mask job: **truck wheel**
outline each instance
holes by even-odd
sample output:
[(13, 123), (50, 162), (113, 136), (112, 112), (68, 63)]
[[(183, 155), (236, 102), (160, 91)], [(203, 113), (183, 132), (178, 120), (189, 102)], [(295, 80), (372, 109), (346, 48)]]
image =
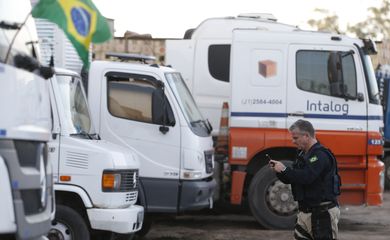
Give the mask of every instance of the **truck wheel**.
[[(256, 220), (263, 226), (270, 229), (291, 229), (294, 227), (298, 205), (293, 199), (290, 184), (285, 184), (278, 180), (274, 172), (266, 166), (265, 166), (259, 170), (251, 181), (249, 189), (249, 205), (252, 213)], [(287, 161), (281, 161), (286, 165), (291, 165), (291, 162)]]
[(56, 211), (55, 218), (52, 222), (52, 225), (47, 237), (51, 240), (79, 240), (77, 239), (89, 240), (90, 238), (88, 228), (83, 218), (78, 212), (67, 206), (62, 205), (58, 204), (56, 207)]
[(386, 156), (388, 157), (385, 157), (383, 161), (385, 166), (384, 172), (385, 174), (385, 189), (390, 189), (390, 156)]

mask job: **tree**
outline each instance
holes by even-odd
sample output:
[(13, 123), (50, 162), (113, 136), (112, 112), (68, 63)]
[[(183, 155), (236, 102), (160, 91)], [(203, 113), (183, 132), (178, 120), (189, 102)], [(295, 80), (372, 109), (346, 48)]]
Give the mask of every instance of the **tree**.
[(339, 28), (338, 20), (338, 16), (334, 13), (330, 14), (329, 10), (316, 8), (314, 11), (324, 15), (324, 18), (318, 20), (312, 19), (309, 20), (308, 23), (311, 27), (317, 28), (318, 31), (329, 31), (333, 32), (342, 33)]
[[(370, 37), (374, 39), (379, 40), (390, 37), (390, 0), (382, 0), (380, 7), (372, 7), (368, 8), (368, 16), (366, 20), (357, 23), (352, 25), (348, 24), (345, 33), (350, 33), (355, 35), (360, 38), (366, 38)], [(330, 14), (329, 10), (323, 9), (316, 9), (313, 11), (326, 15), (321, 19), (317, 20), (311, 19), (307, 22), (310, 26), (315, 28), (320, 31), (331, 31), (339, 33), (344, 33), (339, 28), (338, 20), (338, 16), (334, 13)]]
[(376, 8), (377, 7), (371, 7), (368, 9), (369, 15), (366, 20), (358, 23), (354, 25), (348, 25), (347, 30), (348, 32), (355, 33), (357, 37), (362, 38), (372, 37), (377, 40), (390, 37), (390, 0), (383, 0), (380, 7)]

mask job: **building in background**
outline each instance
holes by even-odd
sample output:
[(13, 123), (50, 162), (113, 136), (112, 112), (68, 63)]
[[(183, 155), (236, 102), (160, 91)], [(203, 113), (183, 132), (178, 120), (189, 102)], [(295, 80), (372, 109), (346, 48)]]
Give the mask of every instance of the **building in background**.
[(93, 46), (93, 60), (102, 60), (107, 59), (105, 55), (107, 52), (128, 53), (148, 55), (151, 55), (157, 58), (157, 63), (164, 64), (165, 48), (165, 38), (154, 38), (149, 34), (145, 34), (141, 35), (133, 32), (127, 31), (123, 37), (115, 37), (109, 41), (105, 42), (105, 43)]

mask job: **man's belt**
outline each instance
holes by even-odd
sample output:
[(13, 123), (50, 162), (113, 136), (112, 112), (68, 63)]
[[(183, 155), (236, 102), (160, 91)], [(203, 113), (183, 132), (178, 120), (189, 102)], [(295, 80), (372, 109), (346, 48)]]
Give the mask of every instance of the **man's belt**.
[(323, 210), (327, 210), (332, 208), (338, 206), (335, 202), (327, 202), (323, 203), (319, 204), (321, 205), (309, 207), (305, 206), (299, 206), (299, 211), (306, 213), (312, 213), (314, 211)]

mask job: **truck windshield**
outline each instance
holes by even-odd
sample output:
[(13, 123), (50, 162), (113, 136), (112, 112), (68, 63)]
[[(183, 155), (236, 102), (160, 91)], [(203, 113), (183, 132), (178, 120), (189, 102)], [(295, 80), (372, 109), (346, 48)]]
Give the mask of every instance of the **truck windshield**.
[(60, 91), (62, 106), (58, 106), (60, 111), (61, 109), (64, 111), (65, 119), (65, 127), (70, 134), (79, 134), (83, 135), (94, 134), (95, 132), (91, 122), (87, 100), (84, 92), (82, 86), (80, 78), (74, 76), (62, 75), (56, 75), (56, 77)]
[(367, 85), (369, 96), (369, 102), (375, 104), (380, 104), (379, 92), (375, 75), (375, 72), (373, 68), (370, 56), (366, 54), (362, 54), (363, 57), (362, 57), (367, 79)]
[(174, 94), (184, 114), (187, 121), (190, 125), (193, 132), (199, 135), (207, 135), (211, 132), (209, 125), (203, 117), (186, 85), (184, 82), (180, 73), (166, 73), (165, 75), (167, 79), (168, 83)]

